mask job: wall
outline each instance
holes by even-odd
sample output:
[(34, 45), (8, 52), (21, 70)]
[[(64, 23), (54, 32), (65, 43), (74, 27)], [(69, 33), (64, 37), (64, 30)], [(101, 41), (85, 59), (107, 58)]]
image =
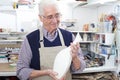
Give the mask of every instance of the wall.
[(97, 8), (86, 8), (79, 6), (74, 9), (73, 10), (73, 18), (76, 19), (77, 19), (77, 23), (74, 25), (77, 27), (77, 31), (79, 27), (79, 31), (80, 29), (81, 31), (84, 24), (89, 24), (95, 22), (93, 23), (97, 22), (98, 18), (97, 17)]
[(15, 14), (17, 13), (13, 12), (0, 12), (0, 28), (8, 29), (9, 30), (16, 31), (16, 15)]
[(58, 5), (61, 15), (62, 13), (61, 20), (62, 21), (64, 21), (68, 19), (72, 19), (72, 6), (67, 3), (65, 3), (62, 1), (58, 3)]
[[(23, 5), (19, 6), (17, 10), (11, 9), (13, 10), (9, 10), (9, 6), (7, 10), (1, 9), (5, 12), (4, 13), (0, 11), (0, 28), (10, 29), (8, 30), (11, 31), (21, 31), (21, 29), (24, 29), (25, 32), (30, 32), (40, 27), (37, 25), (42, 24), (38, 21), (40, 21), (38, 17), (38, 9), (37, 11), (38, 5), (37, 5), (32, 9), (28, 7), (30, 6), (23, 6), (25, 5), (21, 6)], [(63, 21), (67, 19), (71, 19), (72, 17), (72, 11), (70, 5), (69, 5), (65, 3), (61, 2), (60, 4), (59, 2), (59, 7), (61, 14), (62, 12), (62, 16), (61, 20)], [(9, 12), (13, 11), (12, 12), (12, 13)]]
[(104, 6), (106, 5), (98, 7), (98, 16), (100, 16), (102, 14), (115, 14), (115, 6), (117, 5), (114, 4), (110, 4), (112, 5), (108, 5)]
[(34, 12), (36, 11), (34, 10), (18, 10), (17, 13), (17, 31), (21, 31), (22, 28), (24, 31), (25, 32), (30, 32), (38, 28), (38, 22), (37, 24), (38, 18), (38, 14)]
[(99, 23), (99, 18), (100, 18), (102, 14), (107, 14), (107, 15), (111, 14), (115, 15), (116, 13), (116, 8), (115, 10), (116, 4), (119, 4), (117, 3), (111, 3), (109, 4), (105, 4), (93, 5), (89, 6), (91, 5), (85, 6), (79, 6), (74, 9), (73, 10), (73, 18), (77, 19), (77, 23), (75, 24), (78, 30), (79, 27), (80, 29), (81, 30), (84, 24), (88, 23), (88, 24), (93, 22), (98, 24), (96, 24), (98, 27)]
[[(90, 8), (92, 7), (83, 7), (79, 6), (74, 8), (70, 5), (64, 3), (60, 3), (59, 6), (60, 10), (62, 14), (62, 21), (66, 20), (67, 19), (77, 19), (77, 23), (76, 21), (75, 26), (77, 30), (81, 30), (84, 24), (94, 23), (98, 23), (98, 19), (102, 12), (103, 13), (112, 13), (114, 10), (114, 8), (108, 7), (105, 6), (96, 8), (97, 7)], [(0, 13), (0, 26), (7, 28), (11, 28), (11, 30), (16, 31), (14, 30), (19, 31), (22, 29), (23, 29), (28, 32), (37, 28), (38, 28), (37, 25), (36, 21), (38, 21), (37, 16), (37, 14), (33, 12), (21, 10), (22, 11), (17, 11), (17, 23), (16, 20), (16, 15), (14, 14), (15, 15)]]
[(24, 29), (25, 32), (29, 32), (34, 30), (38, 28), (37, 26), (38, 22), (37, 24), (38, 18), (37, 10), (33, 8), (34, 9), (30, 8), (28, 7), (30, 6), (19, 6), (19, 9), (16, 9), (16, 10), (12, 8), (10, 7), (12, 6), (6, 8), (2, 7), (4, 8), (0, 8), (0, 28), (3, 28), (7, 30), (8, 31), (12, 31), (12, 32), (16, 31), (20, 32), (22, 28), (23, 29)]

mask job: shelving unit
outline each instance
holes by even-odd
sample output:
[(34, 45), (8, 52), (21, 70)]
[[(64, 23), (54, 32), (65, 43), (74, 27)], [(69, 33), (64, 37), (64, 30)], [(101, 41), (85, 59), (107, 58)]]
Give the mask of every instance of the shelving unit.
[[(105, 60), (103, 60), (103, 65), (99, 66), (89, 67), (85, 68), (85, 70), (81, 73), (89, 73), (96, 72), (111, 71), (116, 71), (117, 69), (117, 67), (115, 63), (115, 59), (116, 55), (113, 53), (110, 53), (106, 54), (108, 53), (103, 53), (100, 47), (102, 46), (100, 45), (109, 46), (110, 46), (110, 49), (112, 50), (112, 44), (113, 46), (114, 40), (110, 42), (105, 42), (107, 41), (108, 39), (108, 34), (109, 34), (109, 36), (114, 35), (111, 33), (99, 33), (90, 31), (71, 31), (72, 33), (76, 35), (76, 33), (77, 33), (79, 32), (83, 40), (84, 35), (83, 37), (83, 34), (87, 34), (87, 37), (91, 36), (90, 37), (90, 39), (86, 38), (88, 39), (85, 41), (84, 40), (80, 42), (81, 47), (83, 51), (83, 53), (85, 56), (86, 54), (84, 51), (90, 51), (87, 53), (92, 54), (94, 54), (94, 58), (101, 59), (101, 58)], [(79, 73), (79, 71), (77, 71), (73, 74)], [(103, 42), (102, 44), (103, 40), (105, 40), (105, 41), (104, 44)], [(84, 48), (84, 46), (87, 46), (87, 48)], [(105, 38), (101, 38), (103, 37), (103, 34)], [(99, 38), (97, 37), (99, 34)], [(106, 41), (105, 39), (107, 39)], [(112, 52), (114, 51), (111, 51)]]
[(13, 55), (13, 54), (16, 55), (14, 54), (18, 55), (18, 52), (21, 46), (22, 40), (23, 42), (23, 38), (25, 34), (26, 33), (17, 32), (3, 33), (1, 31), (0, 36), (0, 54), (1, 58), (0, 59), (0, 63), (9, 63), (8, 60), (9, 56), (7, 56), (8, 54)]
[(12, 67), (12, 64), (16, 64), (11, 60), (12, 56), (16, 56), (15, 60), (16, 59), (17, 60), (18, 53), (22, 42), (23, 40), (24, 35), (26, 35), (26, 33), (18, 32), (3, 33), (1, 31), (0, 36), (0, 56), (4, 58), (0, 58), (0, 66), (1, 64), (0, 71), (0, 76), (5, 76), (3, 77), (8, 76), (16, 76), (16, 66), (13, 65)]
[[(110, 71), (115, 73), (115, 74), (119, 72), (119, 76), (120, 75), (119, 68), (120, 61), (119, 57), (119, 53), (116, 53), (115, 40), (112, 38), (116, 35), (115, 34), (102, 31), (100, 32), (96, 32), (93, 34), (97, 35), (94, 40), (94, 43), (87, 44), (88, 45), (92, 45), (88, 47), (92, 47), (88, 49), (90, 50), (97, 55), (100, 55), (98, 56), (104, 57), (105, 60), (104, 65), (100, 66), (94, 67), (85, 68), (83, 72), (81, 73), (90, 73), (90, 74), (95, 72), (99, 72)], [(98, 1), (94, 0), (87, 0), (92, 2), (90, 4), (90, 2), (85, 5), (79, 7), (88, 8), (97, 8), (97, 9), (101, 7), (101, 6), (105, 6), (105, 7), (109, 6), (113, 6), (117, 3), (118, 5), (119, 0), (115, 0), (112, 2), (106, 2), (105, 4), (97, 3), (96, 2)], [(105, 51), (110, 52), (108, 53), (105, 52), (105, 54), (103, 51), (105, 48), (102, 50), (101, 51), (101, 46), (107, 47), (110, 49)], [(82, 74), (78, 71), (76, 72), (74, 73), (76, 74)], [(73, 33), (78, 32), (80, 31), (73, 31)], [(119, 49), (116, 50), (119, 52)], [(80, 33), (82, 33), (81, 30)], [(99, 39), (96, 38), (100, 37), (99, 38)], [(120, 42), (120, 41), (116, 41), (119, 42)], [(88, 33), (87, 31), (86, 33)], [(85, 44), (87, 43), (83, 43)], [(116, 62), (117, 60), (117, 64)], [(103, 11), (104, 13), (104, 10)]]
[(1, 44), (3, 42), (22, 42), (25, 34), (27, 33), (20, 32), (16, 32), (4, 33), (1, 32), (0, 35), (0, 40)]
[[(2, 14), (3, 15), (1, 19), (4, 19), (0, 21), (5, 21), (3, 22), (1, 23), (0, 28), (1, 28), (4, 30), (0, 32), (0, 57), (1, 55), (0, 60), (0, 80), (1, 78), (1, 77), (16, 76), (16, 63), (15, 65), (13, 60), (12, 62), (12, 59), (8, 62), (8, 58), (11, 58), (12, 58), (13, 55), (18, 55), (16, 56), (20, 55), (18, 53), (21, 46), (21, 44), (24, 38), (27, 33), (27, 30), (24, 29), (29, 29), (31, 28), (31, 26), (34, 28), (38, 27), (35, 25), (35, 21), (32, 21), (34, 18), (36, 16), (32, 15), (35, 14), (35, 11), (32, 6), (23, 5), (19, 5), (19, 8), (15, 9), (14, 9), (12, 5), (7, 6), (5, 5), (1, 6), (0, 4), (0, 14)], [(25, 28), (24, 26), (20, 25), (22, 24), (22, 21), (26, 21)], [(26, 25), (27, 24), (29, 23), (27, 22), (31, 23), (30, 26)], [(4, 22), (9, 22), (9, 23), (5, 24)], [(26, 28), (26, 26), (28, 26), (28, 28)], [(31, 12), (30, 13), (30, 14), (27, 13)], [(31, 20), (31, 22), (29, 22), (30, 20)], [(5, 16), (7, 15), (8, 17)], [(32, 16), (31, 18), (29, 17)], [(22, 19), (23, 19), (25, 20), (21, 20)], [(18, 59), (17, 57), (16, 60)], [(4, 1), (6, 0), (2, 0)], [(9, 20), (9, 18), (10, 16), (10, 18)], [(12, 20), (11, 20), (11, 18), (12, 18)], [(30, 19), (32, 18), (32, 20)], [(34, 27), (33, 26), (34, 23)], [(22, 28), (20, 27), (22, 26)], [(6, 18), (3, 18), (4, 17)], [(10, 26), (9, 24), (10, 23)]]
[[(5, 29), (4, 31), (0, 32), (0, 77), (2, 76), (6, 77), (5, 76), (9, 77), (7, 76), (16, 76), (16, 66), (14, 65), (12, 65), (14, 61), (8, 59), (11, 58), (12, 58), (13, 55), (18, 55), (19, 50), (21, 46), (21, 44), (23, 40), (23, 39), (27, 33), (22, 32), (21, 33), (19, 29), (19, 33), (17, 29), (18, 29), (18, 24), (19, 26), (18, 21), (18, 11), (21, 11), (19, 10), (23, 11), (23, 9), (14, 9), (13, 6), (9, 5), (7, 6), (5, 5), (1, 6), (0, 4), (0, 13), (4, 15), (10, 16), (11, 19), (11, 15), (14, 19), (14, 26), (10, 27), (12, 25), (7, 24), (9, 25), (7, 27), (9, 28), (4, 28), (4, 26), (0, 26), (4, 29)], [(24, 9), (27, 11), (32, 11), (32, 9)], [(11, 28), (12, 28), (12, 30), (8, 30)], [(8, 18), (9, 20), (9, 17)], [(5, 21), (5, 18), (4, 19)]]
[[(5, 76), (3, 77), (7, 76), (5, 77), (12, 76), (16, 76), (16, 66), (13, 65), (12, 67), (13, 61), (11, 59), (9, 61), (9, 57), (10, 59), (14, 54), (15, 55), (18, 56), (19, 48), (20, 50), (21, 44), (22, 43), (24, 36), (28, 33), (20, 32), (0, 32), (0, 76)], [(17, 61), (17, 56), (16, 59)]]

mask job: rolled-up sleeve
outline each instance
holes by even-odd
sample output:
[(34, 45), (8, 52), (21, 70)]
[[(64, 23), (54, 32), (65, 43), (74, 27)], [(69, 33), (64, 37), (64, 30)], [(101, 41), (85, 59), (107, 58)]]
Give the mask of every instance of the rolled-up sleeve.
[(32, 69), (29, 67), (32, 56), (32, 52), (28, 42), (27, 38), (25, 38), (21, 46), (21, 48), (19, 54), (17, 65), (17, 77), (21, 80), (27, 80), (28, 79), (30, 74), (33, 69)]

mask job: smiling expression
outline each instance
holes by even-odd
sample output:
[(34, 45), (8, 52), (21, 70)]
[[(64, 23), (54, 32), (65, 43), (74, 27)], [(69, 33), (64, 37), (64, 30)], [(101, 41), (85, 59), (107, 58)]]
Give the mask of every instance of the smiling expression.
[(48, 5), (50, 6), (45, 6), (43, 10), (44, 11), (44, 15), (40, 16), (40, 20), (42, 21), (44, 27), (47, 31), (51, 33), (57, 29), (59, 25), (60, 21), (60, 13), (58, 11), (57, 7), (54, 5)]

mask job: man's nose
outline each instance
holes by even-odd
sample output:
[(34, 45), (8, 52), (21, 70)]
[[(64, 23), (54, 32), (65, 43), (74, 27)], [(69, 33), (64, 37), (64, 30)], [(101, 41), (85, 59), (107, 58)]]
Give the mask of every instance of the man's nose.
[(55, 17), (53, 17), (52, 21), (56, 23), (57, 22), (57, 18)]

